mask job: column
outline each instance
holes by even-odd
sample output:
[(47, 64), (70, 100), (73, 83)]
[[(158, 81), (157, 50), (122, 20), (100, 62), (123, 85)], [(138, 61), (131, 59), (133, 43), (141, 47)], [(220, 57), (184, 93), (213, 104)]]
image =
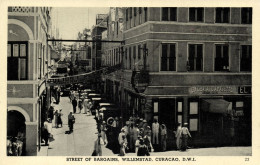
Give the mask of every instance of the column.
[(26, 155), (29, 156), (36, 156), (37, 154), (37, 139), (38, 135), (37, 122), (25, 122), (26, 126), (26, 142), (25, 147)]

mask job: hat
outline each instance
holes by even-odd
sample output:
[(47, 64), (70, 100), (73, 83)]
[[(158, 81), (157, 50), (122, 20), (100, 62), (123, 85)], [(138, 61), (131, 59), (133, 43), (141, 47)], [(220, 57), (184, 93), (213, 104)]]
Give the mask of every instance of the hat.
[(125, 129), (123, 128), (122, 127), (121, 132), (125, 132)]
[(129, 124), (131, 123), (128, 121), (126, 121), (127, 126)]
[(143, 122), (147, 122), (144, 118)]
[(106, 122), (107, 121), (103, 121), (104, 125)]
[(143, 118), (138, 119), (141, 121), (143, 121)]
[(188, 123), (184, 123), (184, 125), (188, 125)]

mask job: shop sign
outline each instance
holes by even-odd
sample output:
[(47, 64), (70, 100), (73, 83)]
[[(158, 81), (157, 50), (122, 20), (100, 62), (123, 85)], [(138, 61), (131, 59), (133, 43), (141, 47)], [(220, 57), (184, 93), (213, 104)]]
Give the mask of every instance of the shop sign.
[(189, 92), (191, 94), (237, 94), (237, 90), (235, 86), (196, 86), (194, 87), (190, 87)]
[(238, 93), (241, 94), (251, 94), (251, 86), (239, 86), (238, 89)]

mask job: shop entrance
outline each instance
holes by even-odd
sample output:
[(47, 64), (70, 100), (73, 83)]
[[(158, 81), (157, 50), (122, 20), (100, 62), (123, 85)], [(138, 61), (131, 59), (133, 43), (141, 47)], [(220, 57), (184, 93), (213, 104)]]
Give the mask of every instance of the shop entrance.
[(7, 117), (7, 154), (11, 156), (17, 156), (24, 155), (25, 147), (25, 128), (26, 130), (25, 119), (24, 117), (20, 112), (13, 110), (9, 111), (8, 110)]
[(175, 136), (173, 131), (175, 130), (176, 124), (175, 126), (176, 122), (175, 102), (175, 99), (170, 99), (171, 98), (167, 99), (160, 99), (159, 104), (159, 120), (160, 126), (163, 122), (166, 125), (167, 129), (168, 138), (167, 141), (167, 149), (172, 149), (175, 144)]

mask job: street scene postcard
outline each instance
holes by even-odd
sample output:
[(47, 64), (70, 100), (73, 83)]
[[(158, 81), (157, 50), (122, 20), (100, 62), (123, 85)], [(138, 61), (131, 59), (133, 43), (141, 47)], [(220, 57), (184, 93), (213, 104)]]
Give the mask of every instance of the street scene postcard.
[(12, 164), (26, 164), (22, 161), (34, 164), (94, 164), (98, 163), (121, 164), (133, 163), (202, 164), (230, 162), (234, 164), (252, 164), (256, 162), (259, 146), (257, 139), (259, 124), (256, 120), (256, 96), (252, 97), (253, 92), (257, 93), (252, 72), (258, 72), (253, 60), (257, 53), (253, 48), (259, 44), (252, 41), (256, 34), (258, 2), (255, 8), (252, 2), (235, 5), (227, 4), (211, 6), (196, 6), (192, 5), (184, 6), (169, 3), (165, 5), (160, 3), (156, 6), (140, 3), (121, 5), (115, 3), (102, 6), (94, 6), (75, 2), (78, 6), (68, 4), (64, 5), (1, 3), (5, 19), (2, 24), (5, 28), (6, 40), (1, 37), (3, 72), (7, 73), (2, 80), (7, 87), (3, 91), (2, 113), (1, 155)]

